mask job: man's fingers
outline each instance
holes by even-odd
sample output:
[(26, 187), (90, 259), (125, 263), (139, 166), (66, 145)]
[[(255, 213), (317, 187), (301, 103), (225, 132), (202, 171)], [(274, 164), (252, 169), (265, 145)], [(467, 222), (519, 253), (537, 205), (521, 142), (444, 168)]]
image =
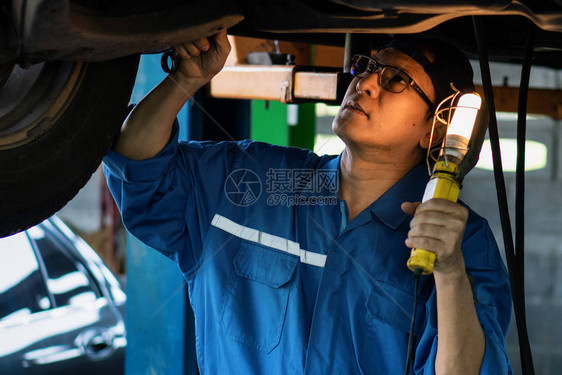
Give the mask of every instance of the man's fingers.
[(182, 59), (186, 60), (191, 58), (191, 56), (187, 51), (183, 45), (174, 45), (173, 48), (175, 52), (176, 56), (177, 56)]
[(224, 29), (214, 36), (214, 41), (217, 52), (220, 55), (227, 54), (230, 52), (231, 48), (227, 35), (227, 33), (226, 29)]
[(438, 254), (448, 254), (453, 252), (459, 238), (457, 232), (449, 231), (437, 226), (420, 226), (409, 231), (408, 236), (405, 242), (406, 246), (412, 248), (419, 248), (435, 252)]
[(429, 237), (437, 239), (441, 238), (444, 231), (444, 227), (443, 226), (425, 223), (421, 223), (411, 228), (408, 233), (408, 237), (415, 237), (420, 236)]
[(208, 81), (222, 69), (227, 58), (230, 48), (230, 44), (226, 34), (226, 30), (222, 30), (221, 32), (210, 37), (196, 39), (174, 47), (176, 51), (177, 56), (183, 60), (178, 69), (180, 77), (195, 78), (201, 78)]
[(200, 38), (202, 39), (193, 40), (192, 42), (195, 47), (200, 51), (204, 51), (202, 52), (208, 51), (210, 47), (210, 43), (208, 39), (206, 38)]
[(464, 207), (455, 202), (452, 202), (448, 200), (439, 198), (433, 198), (423, 203), (416, 212), (433, 211), (449, 214), (460, 214), (463, 216), (468, 217), (468, 210)]
[(407, 214), (411, 216), (413, 216), (416, 211), (417, 207), (422, 203), (420, 202), (405, 202), (401, 204), (401, 209)]
[(414, 227), (421, 224), (429, 224), (438, 226), (442, 227), (446, 227), (450, 228), (454, 230), (463, 230), (466, 221), (464, 217), (461, 213), (453, 214), (449, 214), (438, 211), (426, 211), (418, 210), (410, 223), (410, 228)]
[(451, 227), (459, 230), (463, 228), (468, 217), (468, 210), (464, 207), (456, 203), (442, 199), (432, 199), (418, 206), (414, 216), (410, 224), (410, 228), (422, 222)]
[(191, 42), (184, 43), (183, 45), (189, 56), (190, 54), (190, 57), (198, 56), (200, 55), (202, 51), (200, 50), (198, 46), (197, 47), (193, 41), (189, 41)]
[(462, 260), (461, 243), (468, 215), (468, 210), (461, 205), (444, 199), (431, 199), (419, 205), (407, 202), (402, 205), (404, 212), (411, 214), (414, 210), (414, 217), (411, 221), (407, 239), (405, 241), (406, 247), (413, 248), (424, 249), (436, 253), (437, 257), (435, 265), (435, 270), (439, 269), (443, 270), (449, 264), (457, 264), (459, 256)]
[(223, 29), (220, 33), (208, 38), (201, 38), (174, 46), (172, 47), (176, 50), (176, 55), (185, 60), (189, 59), (196, 56), (200, 56), (202, 52), (206, 52), (212, 49), (212, 44), (214, 44), (214, 49), (218, 55), (229, 54), (231, 47), (227, 35), (226, 29)]
[(189, 59), (195, 56), (199, 56), (203, 52), (204, 52), (210, 48), (210, 44), (206, 38), (203, 38), (198, 40), (180, 44), (172, 47), (176, 50), (176, 55), (185, 60)]
[(426, 237), (408, 237), (405, 241), (406, 246), (410, 248), (422, 249), (438, 253), (443, 246), (443, 242), (439, 239), (432, 238)]

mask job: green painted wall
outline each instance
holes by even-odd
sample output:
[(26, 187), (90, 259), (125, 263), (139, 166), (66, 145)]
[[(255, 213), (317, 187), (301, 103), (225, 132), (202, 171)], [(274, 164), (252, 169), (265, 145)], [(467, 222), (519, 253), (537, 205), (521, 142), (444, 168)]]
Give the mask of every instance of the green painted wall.
[(313, 150), (316, 132), (315, 106), (313, 103), (301, 104), (298, 109), (298, 118), (297, 125), (289, 126), (287, 123), (287, 105), (276, 101), (264, 101), (254, 100), (251, 104), (251, 128), (250, 133), (251, 139), (270, 143), (283, 146), (294, 146)]
[(289, 145), (313, 150), (314, 148), (316, 133), (316, 127), (315, 104), (313, 103), (299, 104), (298, 121), (297, 126), (289, 126)]

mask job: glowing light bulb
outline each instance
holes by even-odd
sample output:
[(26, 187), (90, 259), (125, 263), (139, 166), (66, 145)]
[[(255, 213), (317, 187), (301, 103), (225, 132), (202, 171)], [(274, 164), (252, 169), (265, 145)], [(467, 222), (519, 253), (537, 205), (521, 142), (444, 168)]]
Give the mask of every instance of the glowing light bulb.
[(450, 124), (447, 131), (445, 142), (445, 147), (442, 152), (441, 156), (452, 157), (457, 164), (463, 159), (467, 152), (470, 139), (475, 123), (476, 117), (481, 105), (481, 98), (476, 93), (463, 94), (458, 101)]
[(468, 140), (470, 139), (475, 122), (476, 117), (481, 105), (481, 97), (472, 93), (468, 93), (461, 96), (456, 106), (451, 123), (447, 131), (447, 138), (451, 135), (458, 135)]

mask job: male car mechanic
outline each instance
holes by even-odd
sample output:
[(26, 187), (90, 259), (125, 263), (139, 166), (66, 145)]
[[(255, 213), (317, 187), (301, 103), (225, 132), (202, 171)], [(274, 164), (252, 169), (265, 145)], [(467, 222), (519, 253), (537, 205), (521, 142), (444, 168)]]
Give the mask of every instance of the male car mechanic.
[[(430, 141), (431, 117), (437, 103), (450, 94), (450, 81), (462, 88), (468, 75), (471, 86), (472, 71), (465, 58), (459, 59), (456, 50), (440, 51), (397, 40), (360, 63), (332, 128), (347, 146), (339, 156), (319, 156), (307, 150), (276, 146), (254, 141), (226, 142), (177, 142), (176, 114), (191, 96), (221, 70), (231, 47), (225, 33), (176, 46), (182, 64), (137, 105), (126, 121), (114, 148), (104, 160), (109, 184), (130, 233), (177, 262), (188, 283), (191, 303), (195, 314), (198, 365), (202, 374), (403, 374), (413, 305), (414, 278), (406, 266), (410, 248), (430, 249), (438, 255), (433, 276), (421, 276), (415, 330), (415, 356), (411, 371), (416, 374), (506, 374), (511, 372), (504, 341), (511, 309), (507, 275), (487, 222), (463, 205), (437, 199), (418, 204), (428, 179), (424, 158)], [(282, 188), (303, 199), (284, 205), (271, 198), (280, 178), (285, 184)], [(238, 190), (245, 198), (237, 199)]]

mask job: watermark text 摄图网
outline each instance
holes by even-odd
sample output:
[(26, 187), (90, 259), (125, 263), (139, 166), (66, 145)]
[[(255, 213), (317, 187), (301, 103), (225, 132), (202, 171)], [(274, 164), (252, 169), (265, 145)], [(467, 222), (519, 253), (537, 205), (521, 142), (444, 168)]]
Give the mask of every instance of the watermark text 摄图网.
[(330, 169), (276, 169), (270, 168), (267, 173), (267, 193), (334, 193), (338, 191), (339, 187), (339, 177), (338, 170)]

